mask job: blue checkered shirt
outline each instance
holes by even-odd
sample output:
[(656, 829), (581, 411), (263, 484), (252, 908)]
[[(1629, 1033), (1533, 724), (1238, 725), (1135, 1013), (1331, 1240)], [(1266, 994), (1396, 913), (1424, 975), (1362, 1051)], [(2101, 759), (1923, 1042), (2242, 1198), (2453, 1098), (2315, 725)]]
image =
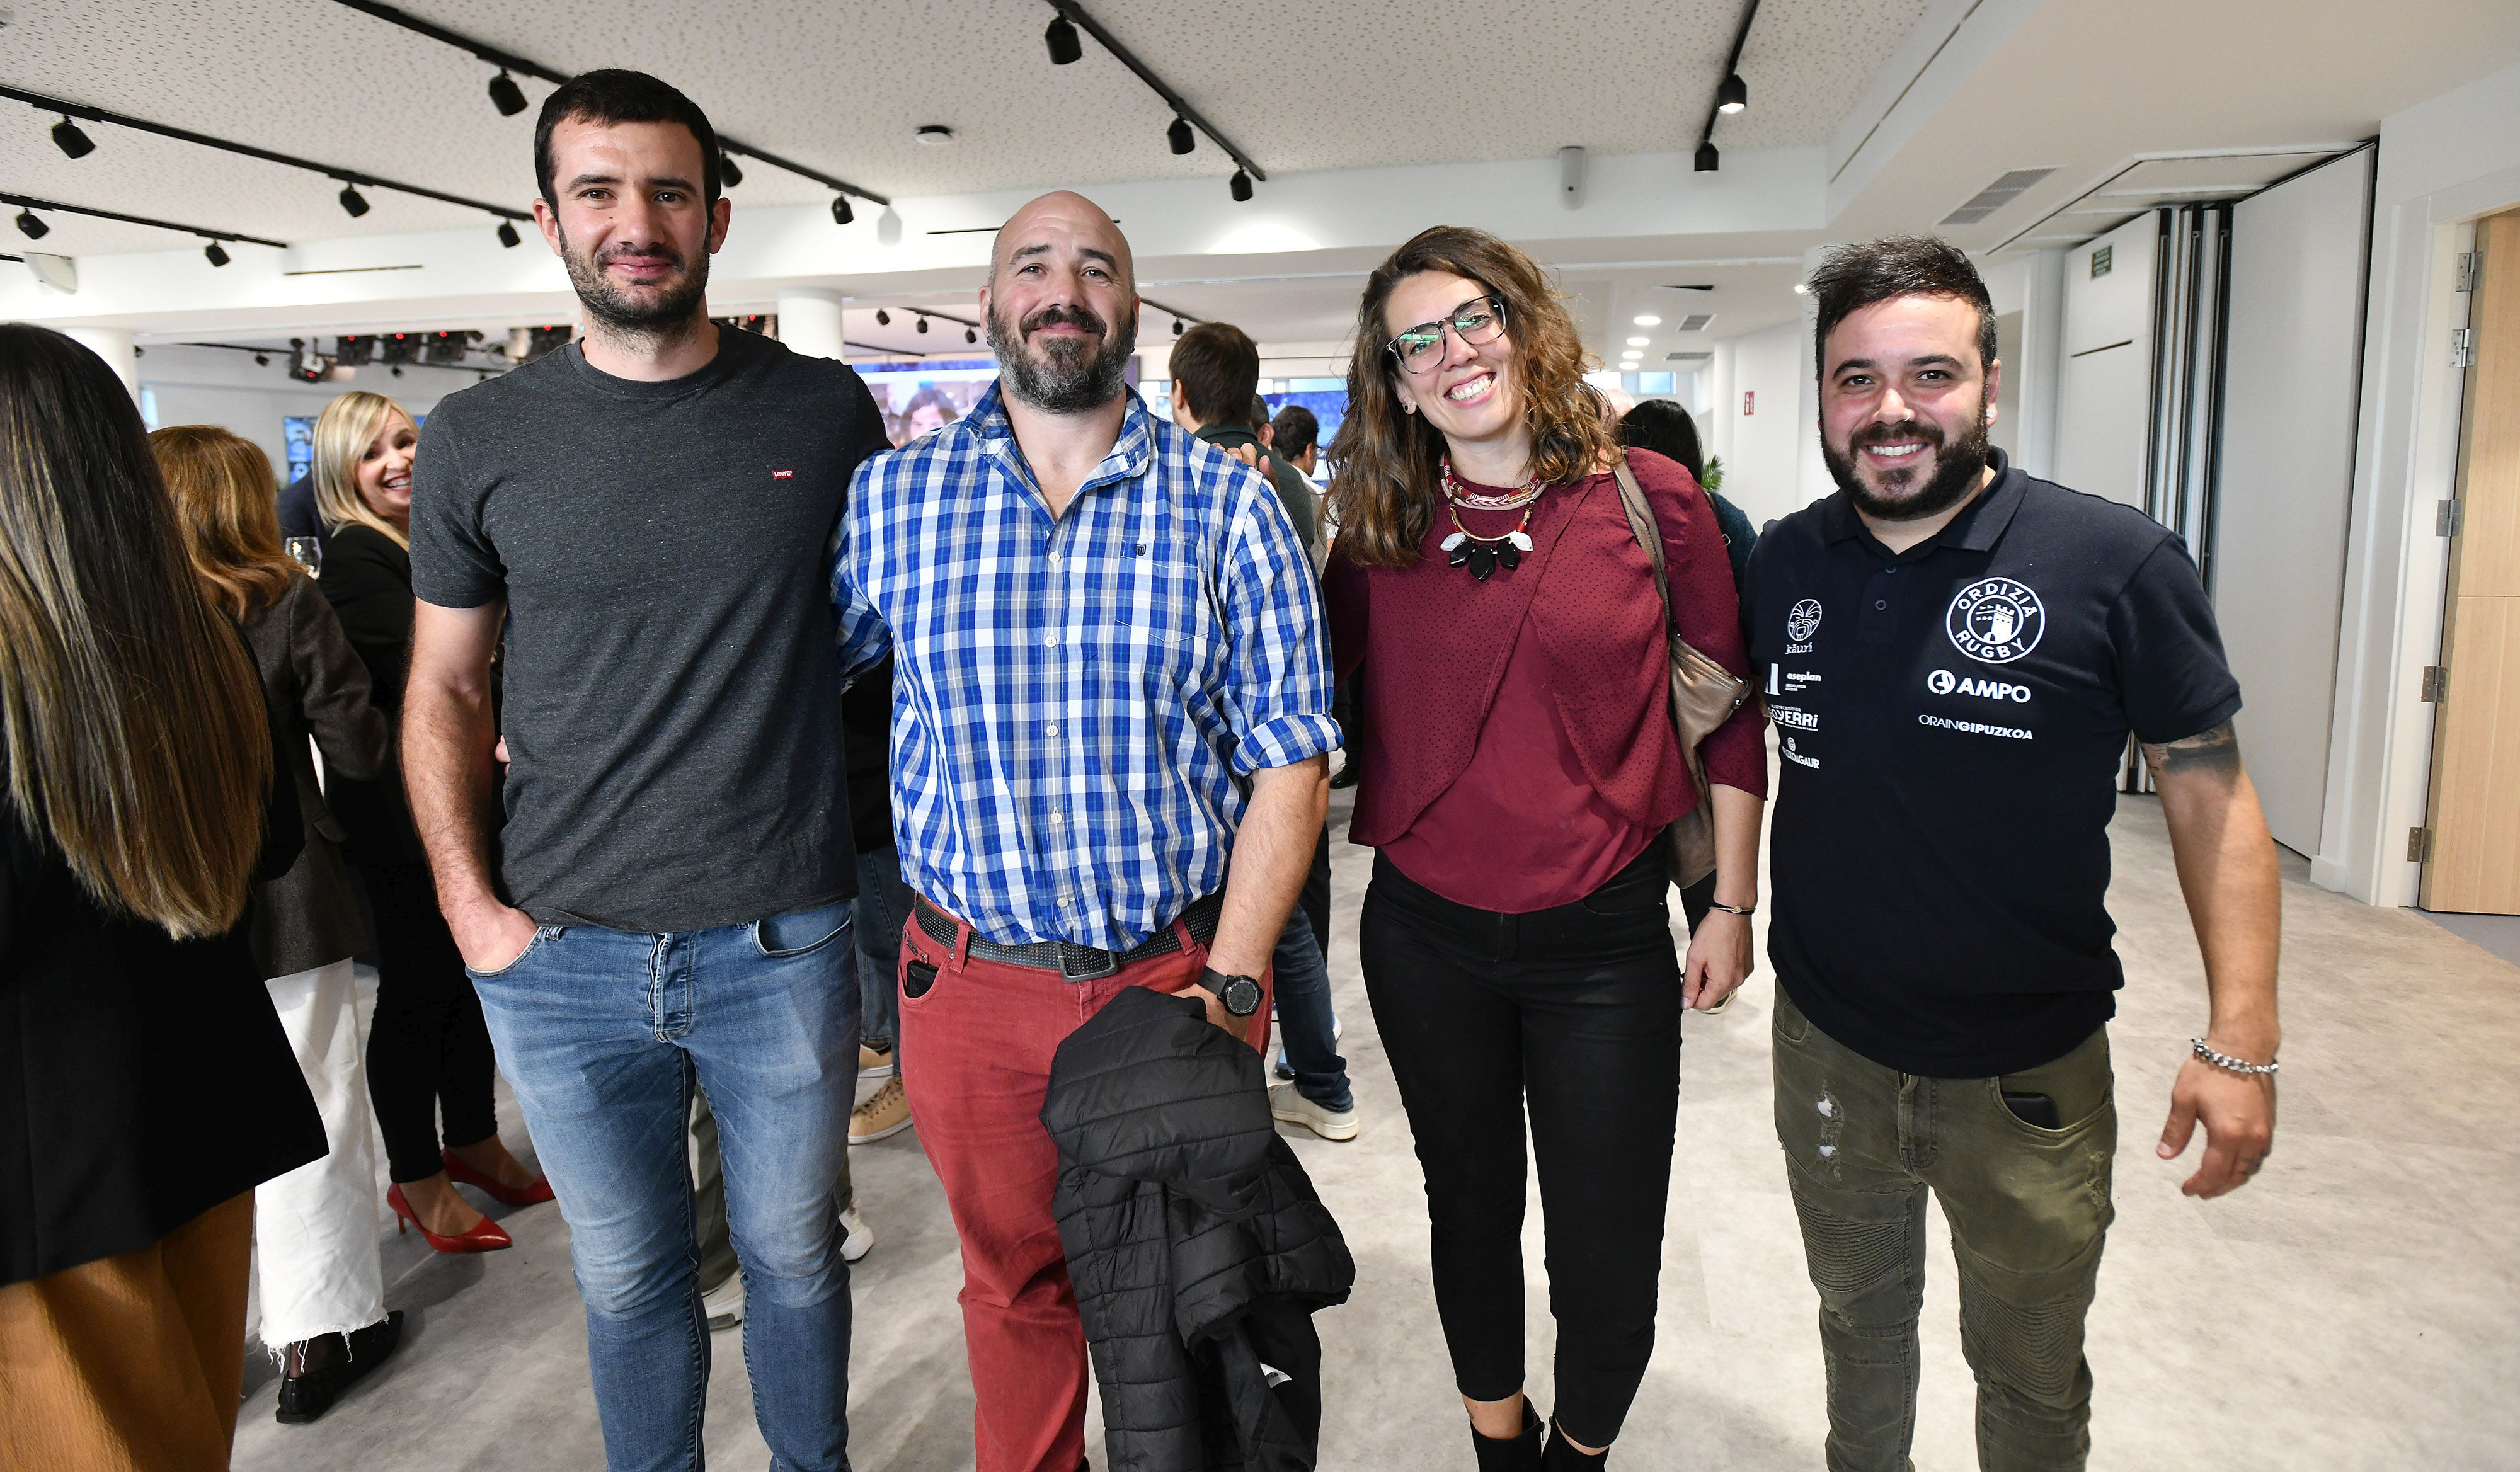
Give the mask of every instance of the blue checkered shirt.
[(1119, 438), (1058, 519), (1051, 517), (993, 386), (965, 418), (858, 468), (841, 527), (832, 579), (844, 671), (853, 679), (894, 652), (891, 776), (895, 835), (909, 886), (1001, 944), (1058, 940), (1118, 951), (1138, 945), (1222, 883), (1253, 770), (1292, 765), (1339, 746), (1317, 581), (1284, 511), (1265, 478), (1148, 412), (1131, 391)]

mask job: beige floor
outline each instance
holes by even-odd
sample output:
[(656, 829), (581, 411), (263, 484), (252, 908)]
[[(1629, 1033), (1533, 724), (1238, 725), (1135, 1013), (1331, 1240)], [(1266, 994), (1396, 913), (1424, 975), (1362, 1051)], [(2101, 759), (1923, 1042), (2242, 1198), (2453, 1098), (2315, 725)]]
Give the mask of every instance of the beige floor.
[[(2520, 1467), (2520, 969), (2411, 914), (2366, 908), (2310, 886), (2299, 863), (2286, 869), (2284, 1092), (2277, 1152), (2261, 1181), (2230, 1200), (2192, 1202), (2152, 1150), (2171, 1076), (2203, 1016), (2201, 974), (2155, 806), (2129, 798), (2113, 829), (2119, 875), (2110, 898), (2131, 981), (2113, 1033), (2123, 1113), (2118, 1213), (2091, 1332), (2096, 1393), (2093, 1468), (2479, 1469)], [(1629, 1468), (1818, 1468), (1822, 1423), (1814, 1309), (1770, 1124), (1765, 980), (1721, 1017), (1689, 1019), (1657, 1355), (1615, 1458)], [(407, 1346), (391, 1366), (313, 1428), (276, 1426), (268, 1382), (248, 1394), (236, 1467), (413, 1472), (602, 1466), (562, 1223), (549, 1206), (505, 1215), (518, 1248), (485, 1258), (440, 1259), (383, 1227), (390, 1303), (411, 1313)], [(1366, 869), (1362, 850), (1339, 848), (1332, 974), (1367, 1133), (1346, 1146), (1299, 1137), (1296, 1147), (1345, 1227), (1361, 1272), (1352, 1303), (1320, 1317), (1329, 1370), (1324, 1467), (1465, 1469), (1471, 1465), (1425, 1280), (1425, 1220), (1416, 1164), (1355, 967), (1353, 933)], [(953, 1234), (913, 1133), (854, 1152), (860, 1200), (879, 1242), (855, 1278), (854, 1457), (861, 1472), (942, 1472), (971, 1466)], [(1916, 1464), (1927, 1472), (1972, 1467), (1969, 1380), (1958, 1348), (1947, 1248), (1934, 1253)], [(735, 1336), (718, 1335), (707, 1444), (715, 1467), (764, 1468)], [(1547, 1406), (1548, 1325), (1536, 1209), (1530, 1236), (1533, 1396)]]

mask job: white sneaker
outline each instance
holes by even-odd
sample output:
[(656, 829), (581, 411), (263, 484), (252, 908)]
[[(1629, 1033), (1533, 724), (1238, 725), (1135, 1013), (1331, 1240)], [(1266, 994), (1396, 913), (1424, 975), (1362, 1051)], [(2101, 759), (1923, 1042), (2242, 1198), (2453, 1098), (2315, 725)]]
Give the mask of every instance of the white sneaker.
[(1352, 1140), (1360, 1134), (1356, 1110), (1332, 1111), (1304, 1097), (1291, 1083), (1270, 1087), (1269, 1095), (1272, 1115), (1275, 1120), (1303, 1126), (1325, 1139), (1336, 1141)]
[(703, 1306), (707, 1326), (713, 1332), (740, 1325), (743, 1317), (744, 1302), (742, 1274), (739, 1270), (717, 1288), (703, 1294)]
[(867, 1256), (875, 1244), (875, 1235), (856, 1207), (853, 1205), (842, 1213), (840, 1219), (844, 1231), (841, 1254), (845, 1262), (854, 1264)]
[(858, 1077), (864, 1081), (889, 1078), (895, 1076), (895, 1056), (892, 1050), (876, 1048), (863, 1044), (860, 1048)]
[(880, 1088), (852, 1111), (848, 1140), (851, 1145), (865, 1144), (887, 1138), (912, 1126), (913, 1121), (903, 1086), (897, 1076), (885, 1081)]

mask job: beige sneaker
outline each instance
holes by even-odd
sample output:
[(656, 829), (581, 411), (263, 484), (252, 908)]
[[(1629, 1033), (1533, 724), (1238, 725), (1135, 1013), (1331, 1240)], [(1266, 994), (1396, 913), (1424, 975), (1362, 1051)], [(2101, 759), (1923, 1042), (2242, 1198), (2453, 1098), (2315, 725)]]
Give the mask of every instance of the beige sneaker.
[(903, 1086), (897, 1076), (885, 1081), (878, 1091), (855, 1108), (851, 1116), (849, 1143), (855, 1145), (881, 1140), (910, 1128), (913, 1122)]
[(1269, 1097), (1273, 1118), (1278, 1121), (1301, 1125), (1323, 1138), (1334, 1141), (1352, 1140), (1360, 1134), (1356, 1110), (1332, 1111), (1302, 1096), (1294, 1084), (1281, 1084), (1270, 1087)]
[(893, 1051), (886, 1049), (879, 1049), (861, 1044), (858, 1075), (861, 1080), (874, 1080), (893, 1077), (896, 1071)]

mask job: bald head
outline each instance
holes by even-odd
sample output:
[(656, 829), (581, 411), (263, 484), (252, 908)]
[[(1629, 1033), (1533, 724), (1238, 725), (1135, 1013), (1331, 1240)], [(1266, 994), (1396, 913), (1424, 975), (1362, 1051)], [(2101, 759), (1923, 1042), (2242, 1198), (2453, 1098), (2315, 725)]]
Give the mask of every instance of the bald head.
[(1058, 190), (1023, 204), (998, 231), (992, 246), (989, 285), (998, 288), (1003, 273), (1022, 260), (1055, 255), (1070, 261), (1100, 261), (1111, 270), (1124, 290), (1134, 291), (1134, 263), (1128, 243), (1113, 220), (1098, 205), (1080, 194)]

